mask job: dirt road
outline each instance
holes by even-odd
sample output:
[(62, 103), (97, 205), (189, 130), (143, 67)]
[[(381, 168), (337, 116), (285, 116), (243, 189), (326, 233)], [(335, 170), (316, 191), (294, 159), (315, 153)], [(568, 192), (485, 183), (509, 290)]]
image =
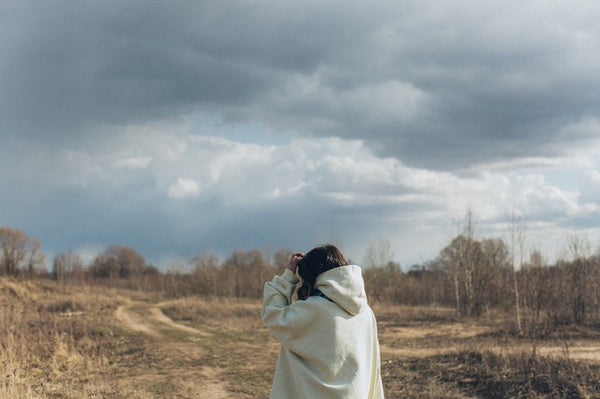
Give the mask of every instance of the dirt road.
[[(259, 319), (260, 304), (246, 301), (229, 302), (221, 299), (211, 301), (189, 299), (158, 303), (122, 299), (114, 314), (126, 342), (122, 357), (116, 356), (115, 361), (124, 374), (120, 383), (140, 393), (142, 398), (205, 398), (209, 399), (232, 398), (267, 398), (270, 391), (279, 345), (268, 333)], [(386, 381), (389, 397), (403, 397), (399, 392), (409, 387), (413, 378), (426, 379), (423, 375), (397, 367), (407, 359), (425, 359), (425, 363), (440, 361), (436, 356), (451, 353), (468, 351), (483, 352), (490, 351), (505, 354), (530, 353), (533, 343), (512, 337), (501, 340), (493, 334), (494, 328), (484, 324), (449, 321), (418, 323), (387, 322), (383, 316), (380, 331), (382, 371), (387, 377)], [(597, 340), (571, 340), (567, 349), (562, 342), (551, 341), (536, 344), (537, 356), (562, 357), (596, 363), (600, 362), (600, 345)], [(432, 396), (442, 388), (433, 389), (441, 382), (432, 380)], [(419, 392), (428, 387), (416, 382), (413, 388)], [(450, 383), (446, 388), (455, 390), (458, 397), (463, 397), (457, 388)]]
[[(392, 346), (382, 343), (381, 348), (382, 354), (386, 354), (403, 357), (424, 357), (438, 355), (450, 352), (457, 352), (467, 350), (490, 351), (502, 354), (532, 353), (533, 349), (533, 342), (520, 339), (512, 339), (503, 343), (477, 338), (493, 332), (493, 328), (488, 326), (476, 326), (459, 323), (441, 323), (438, 325), (425, 327), (421, 325), (410, 327), (397, 327), (387, 328), (384, 334), (380, 334), (380, 340), (391, 341), (409, 342), (413, 340), (424, 339), (424, 345)], [(536, 355), (554, 358), (563, 358), (567, 357), (572, 360), (583, 360), (590, 363), (600, 364), (600, 343), (596, 340), (569, 340), (568, 344), (557, 340), (536, 342)], [(460, 341), (453, 344), (452, 340)]]
[(207, 353), (201, 342), (202, 338), (210, 337), (212, 333), (174, 322), (162, 312), (160, 303), (152, 305), (147, 303), (126, 301), (127, 303), (118, 307), (114, 315), (125, 329), (139, 337), (132, 336), (135, 346), (131, 351), (143, 351), (140, 355), (142, 362), (136, 367), (128, 367), (129, 383), (139, 385), (141, 389), (145, 389), (151, 397), (160, 397), (161, 393), (172, 395), (168, 397), (187, 398), (223, 399), (234, 397), (227, 391), (220, 368), (205, 365)]

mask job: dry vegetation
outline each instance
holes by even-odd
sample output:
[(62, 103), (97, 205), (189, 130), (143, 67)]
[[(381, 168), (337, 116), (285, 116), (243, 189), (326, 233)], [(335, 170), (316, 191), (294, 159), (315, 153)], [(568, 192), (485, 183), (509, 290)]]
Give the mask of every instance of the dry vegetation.
[[(0, 226), (0, 398), (268, 398), (279, 345), (268, 333), (259, 319), (260, 301), (264, 282), (284, 268), (291, 251), (283, 249), (271, 254), (257, 250), (237, 250), (222, 261), (208, 252), (190, 259), (188, 268), (175, 264), (164, 273), (150, 264), (134, 249), (113, 244), (85, 266), (78, 255), (69, 251), (54, 257), (51, 274), (45, 270), (41, 244), (18, 229)], [(583, 241), (571, 237), (569, 244), (570, 257), (549, 265), (540, 252), (534, 250), (526, 258), (519, 228), (515, 223), (509, 242), (494, 238), (477, 239), (473, 234), (469, 215), (463, 233), (452, 239), (435, 260), (405, 270), (391, 260), (387, 246), (373, 246), (363, 270), (367, 293), (377, 315), (381, 344), (383, 380), (387, 398), (600, 398), (600, 253), (591, 253)]]
[(600, 396), (600, 335), (594, 328), (584, 332), (579, 329), (565, 330), (544, 340), (532, 340), (521, 338), (514, 332), (512, 319), (506, 314), (491, 314), (484, 318), (470, 319), (458, 318), (453, 309), (391, 306), (376, 306), (382, 355), (382, 372), (387, 396), (406, 398), (589, 398)]
[[(268, 335), (259, 318), (260, 301), (256, 299), (210, 298), (191, 297), (167, 300), (159, 295), (109, 288), (62, 285), (46, 280), (18, 280), (3, 277), (0, 281), (0, 398), (267, 398), (269, 392), (279, 345)], [(595, 327), (571, 327), (534, 341), (519, 337), (513, 330), (510, 315), (491, 312), (484, 317), (467, 319), (458, 317), (452, 308), (403, 306), (378, 303), (373, 307), (378, 317), (382, 357), (382, 371), (387, 398), (446, 398), (563, 397), (588, 398), (600, 396), (600, 334)]]
[(122, 336), (114, 319), (114, 313), (119, 300), (108, 292), (104, 294), (82, 289), (67, 293), (60, 292), (56, 284), (27, 281), (19, 282), (2, 279), (0, 283), (0, 342), (2, 349), (0, 355), (1, 373), (0, 398), (71, 397), (143, 397), (143, 393), (120, 385), (118, 380), (111, 378), (120, 372), (118, 361), (129, 346)]

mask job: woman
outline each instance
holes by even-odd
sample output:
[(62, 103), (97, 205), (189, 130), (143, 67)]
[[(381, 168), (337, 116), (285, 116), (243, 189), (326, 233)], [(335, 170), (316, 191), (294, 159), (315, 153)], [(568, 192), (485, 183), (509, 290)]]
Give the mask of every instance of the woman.
[[(281, 346), (271, 394), (271, 398), (293, 399), (300, 398), (384, 398), (380, 372), (380, 358), (376, 322), (373, 312), (368, 306), (360, 266), (349, 265), (339, 249), (332, 245), (325, 245), (313, 249), (306, 254), (294, 253), (285, 271), (265, 284), (261, 316), (271, 334), (280, 341)], [(300, 280), (300, 285), (297, 291), (298, 301), (292, 302), (295, 287)]]

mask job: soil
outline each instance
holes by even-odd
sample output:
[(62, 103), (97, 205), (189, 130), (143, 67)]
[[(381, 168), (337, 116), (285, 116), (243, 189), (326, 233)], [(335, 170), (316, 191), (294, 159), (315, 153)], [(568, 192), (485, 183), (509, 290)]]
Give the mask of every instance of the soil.
[[(155, 303), (123, 299), (114, 314), (134, 344), (139, 341), (138, 350), (144, 353), (130, 372), (128, 383), (132, 386), (146, 387), (153, 397), (201, 398), (214, 399), (263, 397), (269, 389), (279, 344), (270, 338), (255, 316), (248, 318), (241, 304), (218, 320), (204, 316), (197, 319), (187, 318), (195, 315), (192, 311), (183, 316), (168, 312), (170, 307), (196, 309), (174, 301)], [(469, 375), (456, 374), (459, 382), (446, 380), (453, 370), (468, 369), (468, 365), (458, 362), (465, 353), (481, 353), (488, 352), (503, 355), (535, 352), (541, 358), (583, 360), (587, 363), (600, 364), (600, 341), (591, 339), (570, 340), (568, 345), (559, 340), (538, 341), (534, 346), (532, 342), (509, 335), (498, 335), (495, 327), (481, 323), (463, 323), (450, 320), (394, 322), (382, 317), (379, 325), (382, 365), (386, 397), (447, 397), (451, 398), (484, 397), (490, 393), (470, 395), (485, 384), (480, 381), (472, 382)], [(186, 321), (178, 322), (163, 313), (163, 309), (168, 314)], [(212, 304), (209, 308), (227, 305)], [(211, 320), (211, 324), (204, 324), (204, 319)], [(252, 316), (259, 311), (252, 308)], [(447, 359), (456, 359), (455, 365)], [(188, 319), (193, 326), (184, 324)], [(517, 386), (523, 382), (516, 381), (513, 385)], [(478, 386), (467, 389), (462, 386)]]
[[(160, 308), (163, 304), (152, 305), (147, 303), (130, 301), (126, 304), (120, 306), (116, 309), (115, 316), (123, 325), (127, 329), (134, 333), (144, 335), (152, 339), (145, 341), (144, 350), (151, 353), (156, 353), (160, 358), (166, 355), (171, 357), (161, 362), (160, 375), (154, 375), (146, 373), (133, 378), (131, 382), (143, 385), (155, 383), (157, 379), (165, 380), (165, 373), (173, 383), (169, 390), (176, 390), (178, 393), (177, 397), (186, 398), (226, 399), (231, 397), (231, 393), (227, 391), (220, 368), (204, 366), (190, 368), (189, 363), (201, 363), (206, 354), (196, 342), (195, 337), (203, 337), (212, 336), (210, 332), (201, 330), (175, 322), (164, 314)], [(186, 361), (168, 361), (174, 359), (184, 360)]]

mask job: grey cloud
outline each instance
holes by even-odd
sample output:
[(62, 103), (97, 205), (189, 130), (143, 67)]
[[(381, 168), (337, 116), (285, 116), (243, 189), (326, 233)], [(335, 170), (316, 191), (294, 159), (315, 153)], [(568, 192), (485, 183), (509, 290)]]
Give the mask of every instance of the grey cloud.
[[(575, 132), (566, 138), (560, 130), (587, 117), (598, 117), (600, 82), (597, 76), (599, 43), (596, 20), (597, 6), (526, 5), (508, 1), (500, 7), (474, 2), (384, 2), (367, 6), (361, 2), (302, 2), (191, 2), (160, 3), (107, 1), (94, 3), (44, 2), (33, 3), (11, 2), (2, 21), (0, 48), (0, 137), (27, 136), (67, 145), (77, 139), (85, 146), (100, 125), (122, 125), (209, 113), (220, 114), (225, 120), (243, 123), (264, 123), (275, 129), (308, 136), (335, 136), (364, 139), (378, 154), (397, 157), (407, 164), (436, 169), (457, 169), (501, 159), (541, 155), (554, 156), (588, 136)], [(412, 115), (398, 118), (393, 105), (370, 90), (399, 82), (419, 90), (425, 98)], [(362, 90), (373, 94), (372, 101), (358, 108), (350, 93)], [(303, 79), (313, 85), (303, 92), (293, 83)]]
[[(134, 247), (150, 261), (163, 268), (168, 265), (163, 261), (169, 254), (179, 259), (187, 259), (206, 250), (211, 250), (223, 257), (238, 249), (264, 248), (268, 246), (273, 250), (284, 247), (306, 250), (319, 243), (339, 239), (345, 240), (347, 235), (355, 229), (360, 221), (351, 217), (353, 210), (341, 209), (336, 205), (315, 196), (308, 199), (304, 196), (267, 203), (241, 209), (229, 206), (218, 198), (207, 198), (173, 202), (159, 196), (147, 182), (132, 181), (128, 188), (65, 189), (59, 193), (46, 193), (41, 207), (19, 207), (17, 198), (12, 201), (2, 200), (3, 204), (11, 208), (11, 214), (1, 215), (4, 223), (26, 229), (28, 234), (42, 240), (44, 252), (54, 254), (95, 244), (102, 250), (112, 243)], [(373, 209), (370, 213), (370, 222), (385, 221), (385, 216)], [(357, 254), (363, 247), (351, 248)], [(119, 198), (119, 204), (115, 203), (114, 198)]]

